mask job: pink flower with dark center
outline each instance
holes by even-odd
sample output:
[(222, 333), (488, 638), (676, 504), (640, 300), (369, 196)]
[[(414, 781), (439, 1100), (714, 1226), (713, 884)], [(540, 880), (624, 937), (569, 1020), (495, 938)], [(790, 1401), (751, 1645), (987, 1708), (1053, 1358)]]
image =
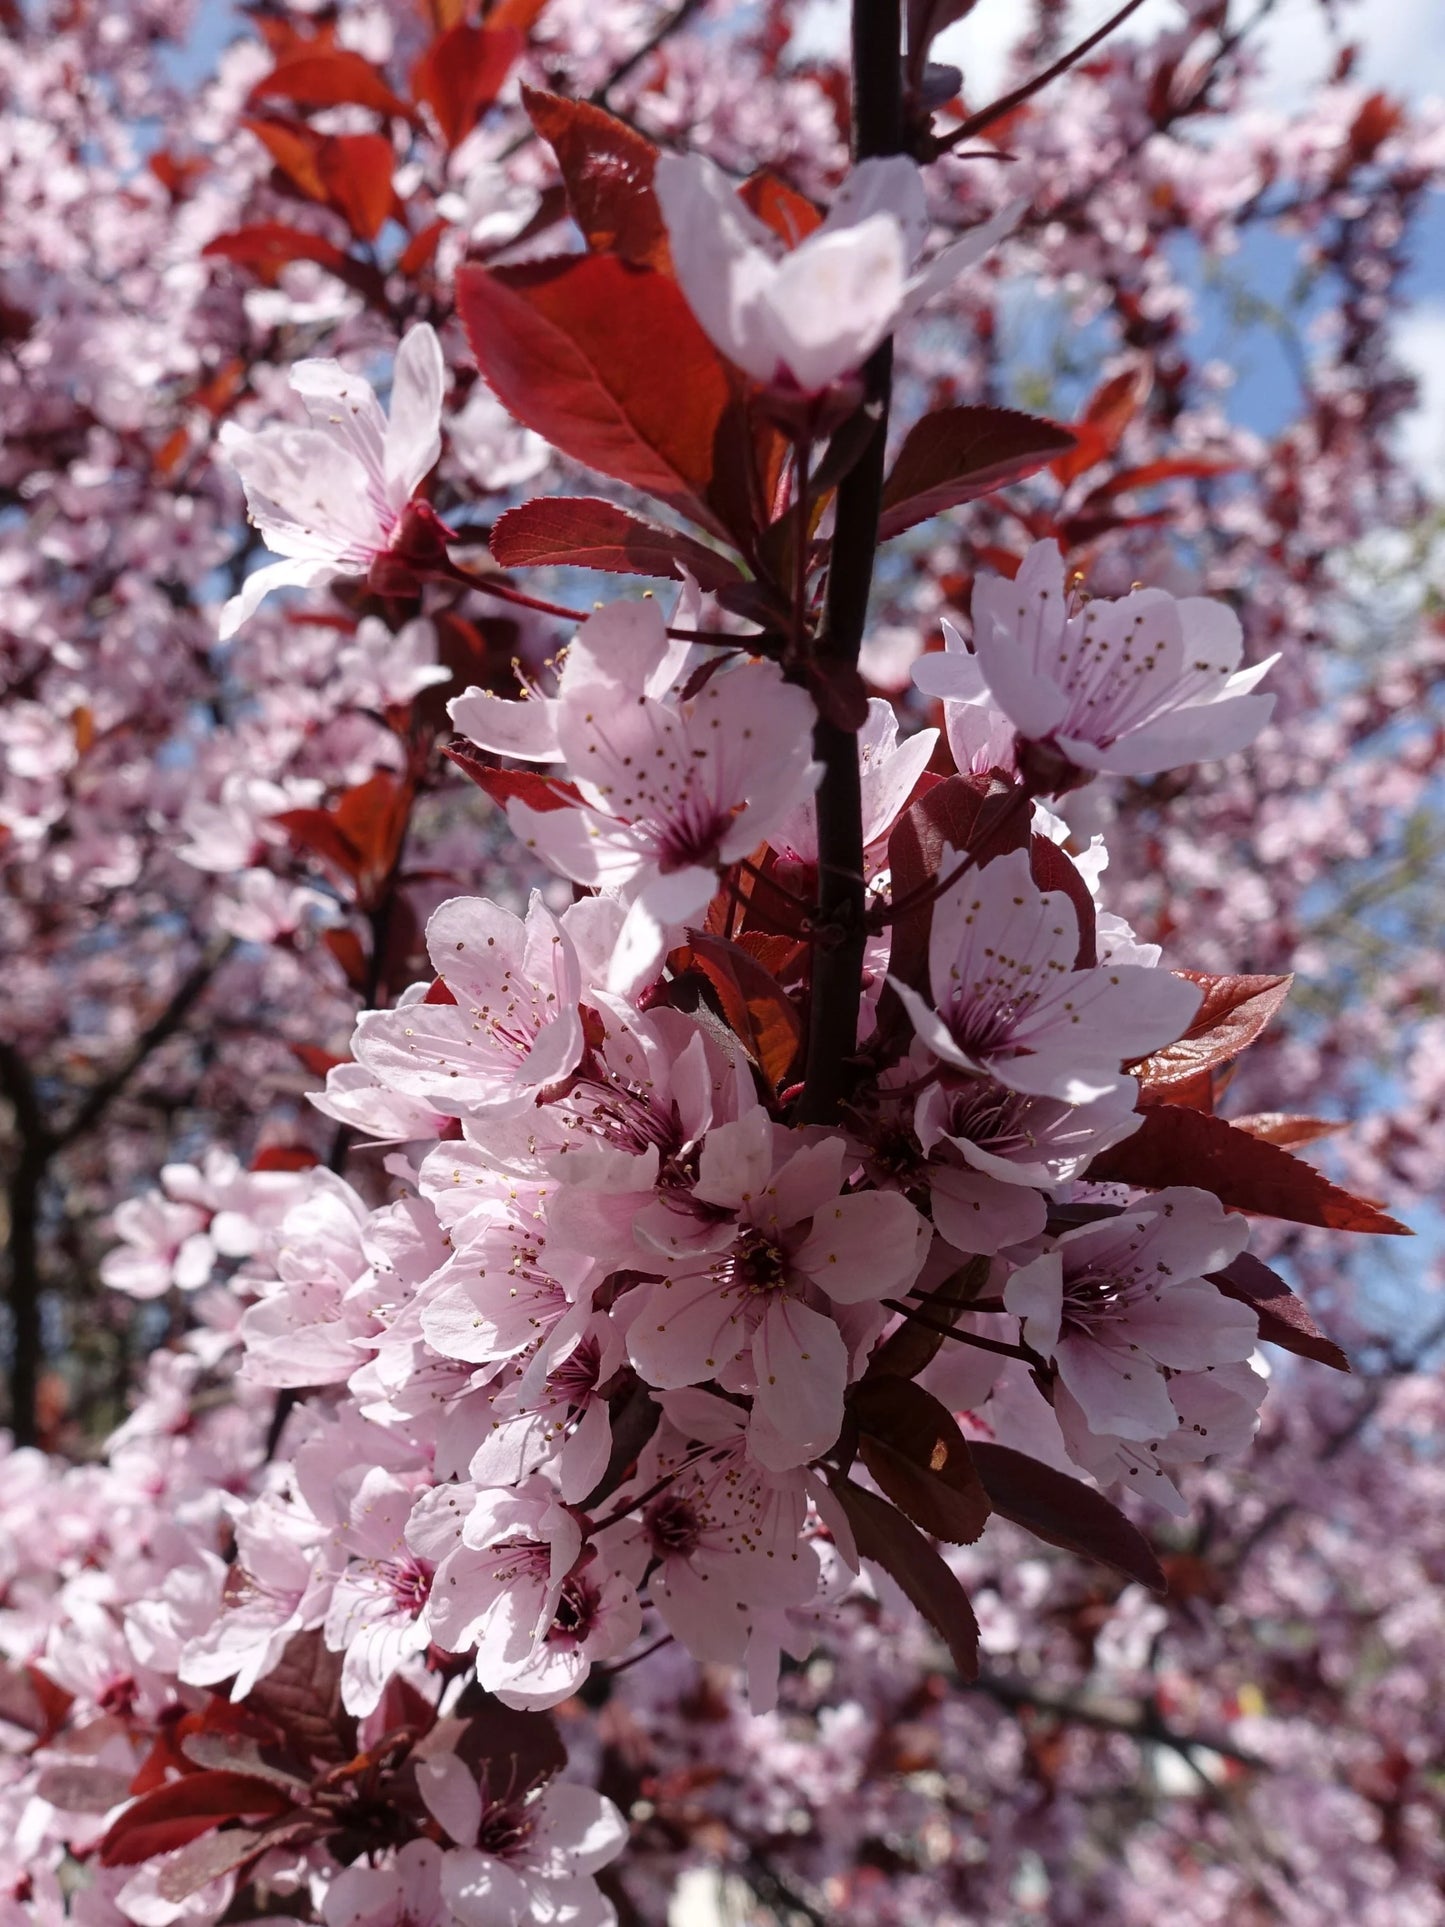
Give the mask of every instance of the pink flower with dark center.
[[(1075, 914), (1066, 894), (1040, 891), (1033, 881), (1027, 852), (1013, 852), (963, 876), (935, 905), (928, 960), (933, 1008), (908, 984), (895, 983), (920, 1039), (945, 1065), (991, 1077), (1014, 1091), (1080, 1105), (1133, 1087), (1120, 1067), (1180, 1037), (1199, 1004), (1198, 987), (1165, 971), (1124, 964), (1075, 969), (1078, 935)], [(956, 854), (945, 845), (939, 864), (942, 875), (956, 867)]]
[[(600, 663), (585, 676), (565, 677), (555, 717), (556, 741), (581, 798), (581, 807), (541, 811), (517, 799), (508, 804), (508, 818), (521, 840), (550, 866), (579, 884), (619, 891), (629, 906), (610, 965), (609, 988), (631, 995), (657, 973), (671, 933), (701, 915), (716, 889), (718, 870), (748, 855), (815, 786), (819, 768), (810, 760), (814, 706), (805, 691), (786, 682), (775, 663), (746, 658), (717, 671), (694, 696), (669, 691), (666, 701), (648, 693), (620, 666)], [(663, 632), (662, 613), (648, 603), (636, 620)]]
[(1051, 1250), (1010, 1275), (1003, 1294), (1007, 1308), (1021, 1318), (1023, 1339), (1051, 1364), (1091, 1433), (1142, 1442), (1161, 1440), (1176, 1432), (1181, 1421), (1173, 1399), (1171, 1374), (1199, 1372), (1248, 1360), (1258, 1341), (1257, 1314), (1207, 1281), (1242, 1252), (1248, 1240), (1248, 1224), (1206, 1192), (1180, 1187), (1160, 1191), (1137, 1208), (1061, 1234)]
[(610, 1927), (616, 1916), (590, 1876), (621, 1853), (629, 1831), (615, 1805), (590, 1789), (556, 1779), (540, 1788), (511, 1785), (498, 1765), (482, 1782), (456, 1755), (437, 1753), (418, 1763), (417, 1783), (425, 1804), (451, 1844), (443, 1852), (441, 1886), (447, 1905), (462, 1927), (533, 1927), (533, 1923), (554, 1922), (559, 1927)]
[(510, 1116), (535, 1108), (539, 1096), (573, 1070), (582, 1052), (581, 978), (575, 951), (563, 928), (535, 892), (524, 920), (482, 898), (453, 898), (442, 904), (428, 921), (427, 940), (431, 962), (454, 1002), (409, 1001), (392, 1010), (363, 1012), (352, 1045), (357, 1061), (387, 1087), (449, 1115)]
[(835, 1309), (874, 1302), (908, 1289), (922, 1266), (930, 1228), (901, 1194), (876, 1192), (842, 1195), (844, 1142), (836, 1137), (792, 1151), (784, 1133), (776, 1152), (766, 1118), (759, 1129), (745, 1122), (711, 1133), (704, 1147), (700, 1193), (737, 1213), (735, 1237), (725, 1250), (679, 1261), (664, 1280), (639, 1287), (636, 1310), (629, 1308), (628, 1347), (634, 1364), (650, 1384), (668, 1390), (715, 1380), (754, 1395), (751, 1450), (763, 1463), (781, 1469), (805, 1463), (837, 1438), (848, 1371), (848, 1352)]

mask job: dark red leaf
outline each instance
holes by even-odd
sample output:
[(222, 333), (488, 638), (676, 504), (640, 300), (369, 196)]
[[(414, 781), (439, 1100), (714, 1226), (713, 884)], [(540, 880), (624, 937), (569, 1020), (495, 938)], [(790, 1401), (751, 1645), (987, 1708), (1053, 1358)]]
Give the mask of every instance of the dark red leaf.
[(156, 1885), (161, 1897), (175, 1905), (214, 1880), (243, 1866), (268, 1846), (261, 1832), (255, 1828), (237, 1827), (195, 1838), (177, 1854), (159, 1873)]
[(974, 1464), (995, 1511), (1049, 1543), (1113, 1567), (1158, 1593), (1166, 1592), (1165, 1576), (1148, 1541), (1118, 1508), (1091, 1487), (1011, 1448), (981, 1441), (971, 1441)]
[(1316, 1168), (1218, 1117), (1161, 1103), (1144, 1110), (1142, 1125), (1131, 1137), (1094, 1159), (1089, 1172), (1091, 1182), (1120, 1182), (1151, 1190), (1180, 1183), (1200, 1187), (1216, 1195), (1225, 1205), (1242, 1211), (1338, 1230), (1409, 1235), (1409, 1229), (1371, 1203), (1333, 1184)]
[(474, 26), (460, 20), (438, 36), (414, 64), (411, 76), (413, 98), (430, 106), (448, 149), (455, 147), (471, 132), (480, 117), (495, 101), (523, 47), (524, 35), (514, 27)]
[(1404, 104), (1377, 90), (1368, 96), (1357, 112), (1349, 132), (1350, 157), (1358, 165), (1372, 160), (1379, 148), (1405, 121), (1407, 111)]
[(802, 1023), (797, 1009), (769, 971), (750, 952), (720, 937), (696, 931), (689, 933), (683, 963), (701, 971), (715, 990), (727, 1023), (743, 1043), (775, 1090), (784, 1084), (797, 1059), (802, 1043)]
[[(980, 863), (1028, 844), (1030, 811), (1021, 789), (1000, 780), (960, 775), (933, 784), (900, 816), (889, 838), (889, 856), (893, 902), (903, 905), (938, 879), (944, 845), (959, 853), (975, 852)], [(893, 925), (890, 974), (920, 990), (927, 986), (927, 949), (934, 905), (930, 899), (904, 911)]]
[(770, 171), (763, 169), (750, 176), (738, 190), (740, 197), (755, 216), (769, 228), (791, 249), (817, 229), (822, 224), (823, 214), (813, 203)]
[(1038, 471), (1075, 444), (1075, 436), (1061, 425), (1012, 410), (982, 406), (959, 406), (939, 409), (919, 419), (908, 432), (885, 486), (879, 536), (884, 541), (945, 510), (977, 498)]
[(442, 753), (501, 807), (516, 796), (536, 810), (549, 811), (569, 807), (580, 802), (580, 795), (572, 784), (544, 776), (532, 770), (519, 771), (500, 768), (487, 762), (461, 740), (443, 749)]
[(318, 173), (329, 199), (346, 220), (354, 235), (362, 241), (372, 242), (395, 207), (396, 199), (392, 183), (395, 157), (391, 141), (378, 133), (330, 136), (322, 142), (317, 158)]
[(283, 1819), (262, 1830), (247, 1828), (230, 1828), (195, 1839), (160, 1870), (155, 1884), (162, 1899), (176, 1904), (227, 1873), (234, 1872), (273, 1849), (289, 1845), (301, 1845), (325, 1832), (325, 1826), (312, 1815), (299, 1815), (293, 1818)]
[(1187, 971), (1174, 973), (1200, 986), (1203, 996), (1198, 1010), (1183, 1038), (1129, 1067), (1147, 1092), (1157, 1092), (1173, 1102), (1173, 1088), (1234, 1059), (1257, 1038), (1288, 996), (1292, 977), (1276, 975), (1209, 976)]
[(1343, 1350), (1319, 1330), (1305, 1306), (1281, 1276), (1252, 1254), (1245, 1251), (1222, 1271), (1211, 1275), (1211, 1280), (1225, 1295), (1249, 1305), (1258, 1313), (1260, 1338), (1296, 1354), (1348, 1373), (1351, 1367)]
[(262, 222), (213, 238), (200, 250), (204, 257), (223, 258), (253, 270), (262, 280), (273, 286), (281, 268), (297, 260), (310, 260), (333, 272), (343, 273), (350, 265), (343, 251), (324, 237), (303, 231), (278, 222)]
[(75, 1812), (106, 1813), (126, 1799), (130, 1793), (130, 1774), (85, 1759), (66, 1762), (58, 1761), (43, 1768), (35, 1781), (33, 1790), (36, 1797), (66, 1811)]
[(1271, 1112), (1230, 1117), (1230, 1123), (1237, 1129), (1276, 1145), (1290, 1149), (1337, 1134), (1347, 1128), (1345, 1120), (1329, 1120), (1300, 1115)]
[(468, 265), (457, 274), (457, 304), (475, 358), (490, 386), (513, 415), (571, 458), (657, 497), (719, 535), (727, 532), (708, 502), (716, 469), (719, 428), (730, 401), (729, 375), (674, 282), (660, 273), (630, 267), (614, 255), (596, 254), (493, 270)]
[(955, 1543), (972, 1543), (982, 1532), (990, 1511), (988, 1498), (972, 1462), (969, 1447), (948, 1408), (917, 1384), (900, 1376), (882, 1375), (864, 1380), (852, 1393), (848, 1407), (859, 1428), (859, 1451), (865, 1467), (887, 1497), (926, 1534)]
[(221, 1770), (198, 1772), (166, 1784), (134, 1801), (114, 1822), (100, 1843), (100, 1863), (106, 1867), (135, 1865), (176, 1848), (232, 1819), (279, 1816), (294, 1805), (287, 1792), (248, 1775)]
[(410, 109), (392, 91), (381, 72), (356, 51), (335, 47), (319, 52), (302, 49), (281, 60), (273, 71), (252, 88), (251, 101), (275, 97), (285, 98), (302, 107), (317, 108), (345, 104), (359, 105), (386, 115), (410, 117)]
[(1202, 479), (1238, 470), (1243, 463), (1233, 460), (1218, 460), (1199, 457), (1178, 457), (1163, 459), (1123, 470), (1094, 487), (1087, 498), (1089, 502), (1107, 500), (1119, 494), (1144, 489), (1177, 479)]
[(0, 1662), (0, 1720), (29, 1732), (43, 1743), (48, 1742), (63, 1724), (73, 1703), (73, 1696), (34, 1665), (20, 1665)]
[(323, 932), (323, 943), (341, 968), (349, 986), (359, 992), (367, 982), (368, 970), (367, 953), (356, 930), (348, 926), (337, 926)]
[(991, 1259), (977, 1255), (916, 1303), (918, 1309), (929, 1321), (928, 1325), (908, 1318), (875, 1348), (867, 1363), (867, 1379), (889, 1376), (913, 1379), (932, 1361), (946, 1341), (944, 1331), (934, 1328), (953, 1325), (959, 1312), (983, 1291), (989, 1278)]
[(1060, 892), (1068, 896), (1073, 907), (1079, 930), (1079, 943), (1074, 962), (1076, 968), (1093, 968), (1097, 962), (1096, 908), (1086, 882), (1067, 852), (1047, 836), (1035, 833), (1030, 840), (1030, 865), (1033, 881), (1041, 891)]
[(562, 174), (569, 210), (592, 251), (615, 254), (633, 265), (671, 273), (671, 258), (665, 226), (652, 182), (659, 149), (638, 132), (598, 106), (523, 87), (523, 103), (535, 129), (553, 151)]
[(833, 1470), (828, 1481), (853, 1531), (859, 1554), (886, 1569), (915, 1607), (944, 1640), (960, 1676), (967, 1681), (978, 1677), (978, 1625), (966, 1593), (945, 1562), (911, 1523), (894, 1506)]
[(299, 1770), (307, 1772), (317, 1765), (328, 1766), (350, 1760), (356, 1753), (356, 1720), (343, 1709), (340, 1694), (341, 1655), (327, 1651), (320, 1628), (293, 1635), (279, 1663), (252, 1688), (245, 1704), (255, 1714), (271, 1723), (285, 1737)]
[(1065, 485), (1113, 453), (1150, 391), (1153, 377), (1147, 364), (1142, 363), (1105, 381), (1092, 393), (1078, 421), (1073, 425), (1076, 447), (1051, 462), (1052, 471)]
[(677, 580), (690, 573), (704, 590), (714, 590), (741, 579), (737, 567), (726, 557), (683, 534), (648, 522), (617, 505), (595, 498), (536, 498), (504, 513), (495, 524), (489, 541), (493, 556), (504, 569), (553, 564)]

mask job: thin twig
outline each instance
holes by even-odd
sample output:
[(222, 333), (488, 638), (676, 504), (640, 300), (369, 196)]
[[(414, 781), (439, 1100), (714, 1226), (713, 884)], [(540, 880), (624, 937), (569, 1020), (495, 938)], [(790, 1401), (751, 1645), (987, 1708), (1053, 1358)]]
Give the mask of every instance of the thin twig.
[(1067, 71), (1117, 29), (1143, 4), (1143, 0), (1127, 0), (1124, 4), (1099, 27), (1050, 66), (989, 106), (970, 116), (956, 129), (930, 143), (926, 158), (936, 158), (951, 151), (1009, 114)]

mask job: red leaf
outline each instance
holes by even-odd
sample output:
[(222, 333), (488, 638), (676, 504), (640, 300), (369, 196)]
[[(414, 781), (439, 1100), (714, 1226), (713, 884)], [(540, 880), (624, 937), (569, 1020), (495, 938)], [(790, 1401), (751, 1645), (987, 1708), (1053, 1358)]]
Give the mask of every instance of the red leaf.
[(1163, 1571), (1148, 1541), (1118, 1508), (1091, 1487), (1011, 1448), (976, 1440), (970, 1442), (974, 1463), (995, 1511), (1049, 1543), (1111, 1566), (1160, 1594), (1167, 1590)]
[(504, 513), (494, 526), (490, 540), (491, 553), (503, 568), (554, 565), (681, 580), (685, 572), (692, 575), (704, 590), (714, 590), (742, 578), (733, 562), (684, 534), (652, 524), (611, 503), (599, 499), (538, 497)]
[(395, 156), (391, 141), (378, 133), (331, 136), (322, 143), (318, 155), (318, 171), (327, 194), (359, 240), (372, 242), (394, 209), (396, 199), (392, 184)]
[(718, 997), (726, 1021), (751, 1054), (775, 1090), (783, 1084), (796, 1061), (802, 1044), (802, 1021), (796, 1008), (768, 970), (741, 946), (699, 931), (689, 933), (684, 958), (707, 978)]
[(1224, 1205), (1243, 1211), (1337, 1230), (1408, 1235), (1410, 1230), (1372, 1204), (1336, 1186), (1315, 1167), (1217, 1117), (1161, 1103), (1144, 1110), (1142, 1125), (1131, 1137), (1094, 1160), (1089, 1171), (1090, 1182), (1120, 1182), (1151, 1190), (1184, 1183), (1211, 1191)]
[(276, 1171), (293, 1172), (312, 1169), (319, 1163), (318, 1155), (308, 1147), (297, 1145), (285, 1145), (277, 1144), (260, 1149), (251, 1161), (250, 1170), (258, 1172)]
[(1346, 1121), (1314, 1118), (1307, 1116), (1272, 1112), (1235, 1116), (1229, 1120), (1235, 1129), (1246, 1131), (1251, 1135), (1287, 1149), (1307, 1144), (1338, 1133), (1347, 1128)]
[[(889, 860), (894, 903), (903, 904), (937, 880), (945, 843), (958, 853), (977, 852), (980, 862), (1028, 845), (1030, 812), (1021, 789), (982, 777), (955, 776), (933, 784), (909, 806), (896, 823), (889, 839)], [(890, 974), (920, 990), (927, 985), (927, 952), (934, 905), (930, 899), (904, 911), (893, 925)]]
[(978, 1677), (978, 1627), (968, 1597), (948, 1566), (920, 1533), (892, 1504), (830, 1469), (828, 1481), (853, 1530), (859, 1553), (888, 1571), (914, 1606), (943, 1638), (961, 1677), (968, 1681)]
[(551, 811), (580, 804), (580, 794), (571, 783), (545, 777), (534, 771), (504, 769), (488, 763), (460, 739), (441, 752), (500, 807), (516, 796), (538, 811)]
[(1141, 364), (1105, 381), (1090, 397), (1074, 429), (1077, 446), (1051, 463), (1052, 471), (1065, 485), (1114, 452), (1127, 428), (1149, 393), (1153, 378), (1146, 364)]
[(352, 266), (342, 250), (324, 237), (277, 222), (263, 222), (215, 237), (201, 249), (202, 257), (223, 258), (251, 269), (268, 285), (274, 285), (280, 270), (294, 261), (308, 260), (341, 275)]
[(489, 14), (489, 23), (495, 29), (514, 29), (526, 37), (544, 9), (548, 0), (501, 0)]
[(1350, 155), (1357, 164), (1372, 160), (1380, 146), (1402, 125), (1406, 117), (1405, 105), (1378, 91), (1365, 98), (1349, 130)]
[(1030, 839), (1030, 864), (1032, 879), (1041, 891), (1059, 892), (1068, 896), (1074, 909), (1079, 931), (1079, 944), (1074, 963), (1075, 968), (1093, 968), (1097, 963), (1096, 908), (1086, 882), (1067, 852), (1047, 836), (1036, 833)]
[(883, 541), (947, 509), (972, 500), (1038, 471), (1074, 444), (1074, 434), (1059, 425), (1012, 410), (980, 406), (956, 406), (935, 411), (919, 419), (908, 432), (885, 487), (879, 535)]
[(914, 1303), (929, 1324), (906, 1318), (870, 1355), (865, 1376), (869, 1379), (888, 1376), (913, 1379), (925, 1369), (946, 1342), (946, 1329), (952, 1329), (960, 1312), (983, 1291), (988, 1281), (991, 1260), (977, 1255)]
[(487, 382), (512, 414), (571, 458), (660, 498), (680, 513), (723, 535), (727, 531), (707, 502), (714, 479), (718, 431), (730, 399), (728, 374), (674, 282), (657, 272), (631, 268), (615, 256), (597, 254), (494, 270), (468, 265), (457, 274), (457, 304), (473, 353)]
[(413, 277), (429, 266), (434, 257), (441, 238), (450, 224), (442, 218), (430, 223), (413, 237), (398, 259), (397, 270), (404, 277)]
[(284, 1736), (299, 1767), (308, 1774), (316, 1765), (337, 1765), (352, 1759), (357, 1751), (357, 1721), (343, 1709), (340, 1693), (341, 1655), (327, 1651), (320, 1628), (293, 1635), (279, 1663), (253, 1687), (246, 1701), (248, 1709), (271, 1723)]
[(301, 809), (279, 813), (274, 820), (286, 828), (295, 846), (316, 854), (353, 883), (358, 908), (374, 908), (396, 864), (406, 833), (413, 796), (411, 785), (381, 770), (345, 793), (331, 809)]
[(300, 193), (312, 200), (320, 202), (327, 198), (327, 189), (321, 177), (318, 157), (323, 138), (300, 122), (271, 116), (244, 116), (241, 123), (262, 142), (275, 164)]
[(134, 1865), (174, 1849), (232, 1819), (280, 1816), (294, 1806), (290, 1796), (279, 1788), (243, 1773), (222, 1770), (198, 1772), (168, 1783), (137, 1799), (118, 1817), (100, 1843), (100, 1863), (106, 1867)]
[(385, 115), (410, 118), (410, 110), (392, 91), (381, 72), (356, 51), (334, 47), (320, 52), (303, 47), (280, 61), (274, 70), (253, 87), (250, 101), (279, 96), (309, 109), (345, 104), (359, 105)]
[(131, 1790), (129, 1773), (88, 1760), (56, 1761), (42, 1769), (32, 1786), (35, 1797), (68, 1812), (106, 1813), (128, 1798)]
[(1211, 1281), (1227, 1296), (1249, 1305), (1258, 1313), (1260, 1339), (1344, 1372), (1351, 1370), (1345, 1351), (1319, 1331), (1304, 1304), (1278, 1274), (1251, 1253), (1244, 1252), (1222, 1271), (1211, 1275)]
[(159, 1871), (156, 1884), (160, 1897), (174, 1904), (184, 1900), (212, 1881), (241, 1867), (272, 1844), (259, 1830), (239, 1826), (193, 1840)]
[(1199, 1008), (1184, 1037), (1130, 1066), (1146, 1092), (1163, 1094), (1172, 1103), (1176, 1088), (1234, 1059), (1257, 1038), (1288, 996), (1292, 977), (1276, 975), (1209, 976), (1187, 971), (1174, 973), (1198, 985), (1204, 993)]
[(29, 1732), (42, 1744), (48, 1743), (64, 1723), (75, 1698), (36, 1666), (0, 1663), (0, 1720)]
[(344, 973), (348, 984), (354, 990), (360, 992), (366, 983), (368, 972), (367, 956), (357, 932), (348, 926), (338, 926), (324, 931), (323, 942)]
[(1107, 499), (1122, 493), (1145, 489), (1174, 479), (1201, 479), (1238, 470), (1244, 464), (1233, 460), (1216, 460), (1199, 457), (1179, 457), (1162, 459), (1122, 471), (1095, 486), (1087, 498), (1089, 502)]
[(990, 1512), (988, 1498), (956, 1421), (945, 1406), (916, 1383), (896, 1375), (881, 1375), (863, 1381), (853, 1392), (848, 1406), (860, 1429), (859, 1451), (865, 1467), (890, 1501), (928, 1535), (957, 1543), (973, 1543), (982, 1532)]
[(568, 208), (592, 251), (614, 254), (634, 265), (671, 273), (671, 258), (665, 226), (652, 182), (659, 149), (638, 132), (599, 107), (524, 87), (522, 99), (535, 130), (553, 151), (562, 174)]
[(515, 27), (473, 26), (462, 21), (440, 34), (415, 63), (410, 80), (414, 97), (430, 106), (448, 149), (454, 148), (470, 133), (483, 113), (494, 103), (524, 45), (524, 36)]
[(813, 203), (770, 171), (763, 169), (750, 176), (738, 190), (740, 197), (754, 215), (775, 233), (791, 250), (822, 224), (823, 214)]

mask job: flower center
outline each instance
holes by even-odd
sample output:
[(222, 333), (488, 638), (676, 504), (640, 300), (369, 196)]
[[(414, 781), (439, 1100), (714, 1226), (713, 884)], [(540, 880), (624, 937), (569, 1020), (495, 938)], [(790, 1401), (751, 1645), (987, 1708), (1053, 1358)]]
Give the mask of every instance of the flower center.
[(733, 1279), (743, 1290), (755, 1293), (768, 1293), (784, 1287), (788, 1283), (789, 1267), (786, 1253), (759, 1231), (749, 1229), (741, 1235), (735, 1247), (733, 1263)]

